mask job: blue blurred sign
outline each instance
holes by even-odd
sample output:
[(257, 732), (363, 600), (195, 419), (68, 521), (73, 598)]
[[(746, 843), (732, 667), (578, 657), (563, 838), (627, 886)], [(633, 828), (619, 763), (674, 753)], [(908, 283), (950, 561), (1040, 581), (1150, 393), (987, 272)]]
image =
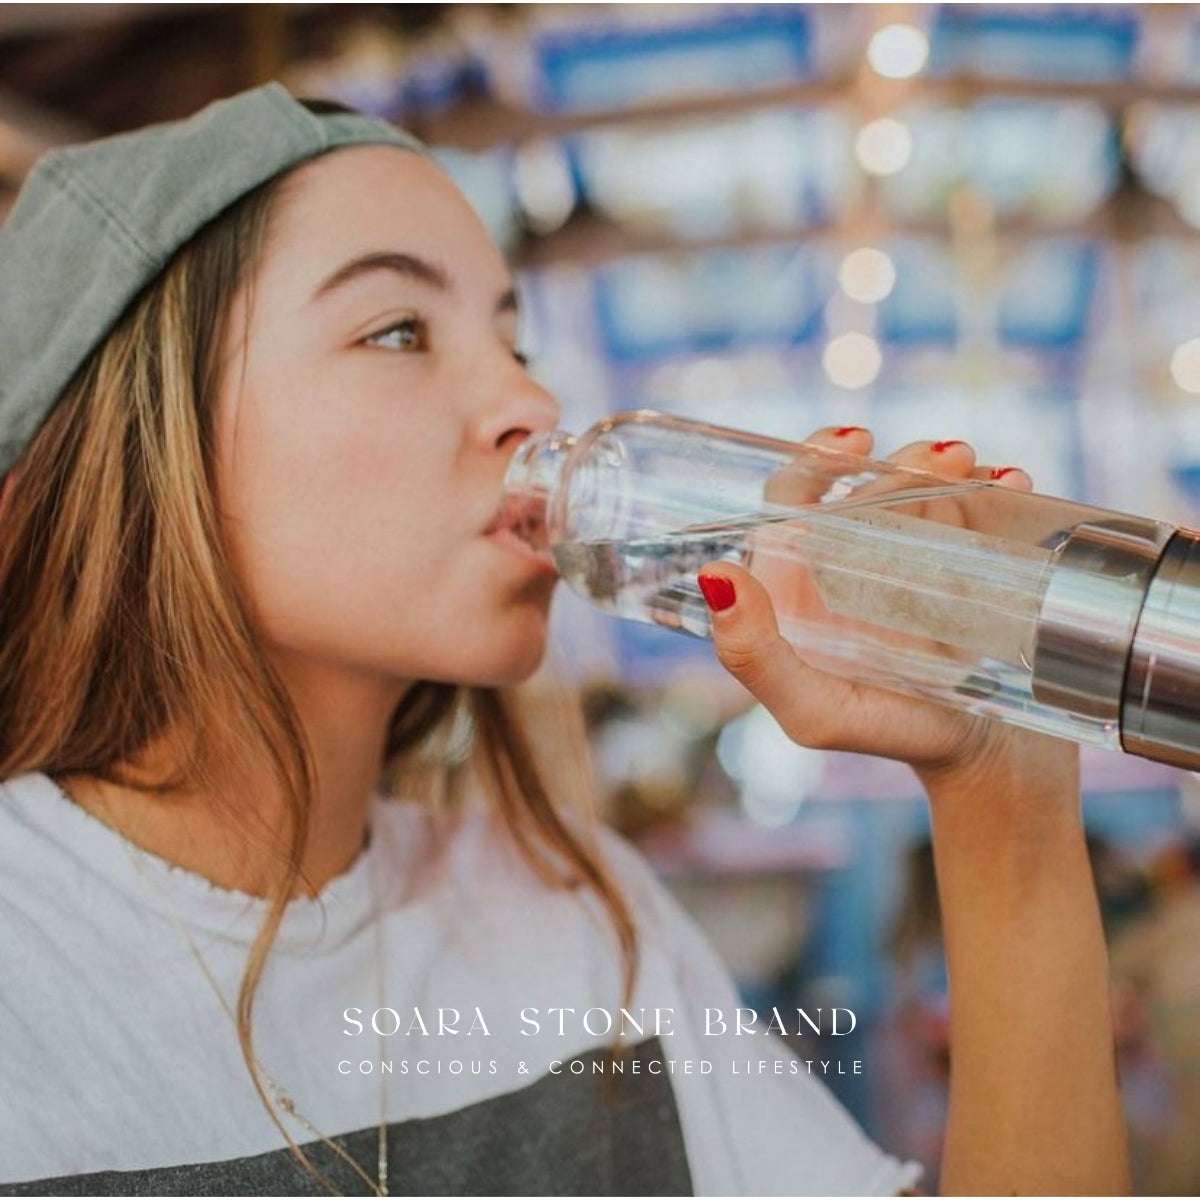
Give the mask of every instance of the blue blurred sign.
[(1085, 334), (1099, 271), (1100, 249), (1095, 242), (1064, 238), (1041, 241), (1009, 265), (1001, 298), (999, 320), (1001, 338), (1005, 343), (1043, 349), (1062, 349), (1077, 345)]
[(613, 25), (548, 32), (539, 39), (537, 51), (541, 75), (541, 98), (545, 106), (556, 111), (619, 108), (682, 95), (760, 89), (807, 78), (811, 72), (809, 19), (799, 5), (781, 5), (722, 10), (687, 23)]
[(1119, 80), (1129, 77), (1139, 34), (1139, 15), (1125, 6), (1084, 5), (1076, 6), (1053, 5), (1027, 9), (958, 5), (939, 6), (932, 30), (930, 65), (932, 74), (964, 73), (981, 76), (1099, 81)]
[(754, 345), (792, 345), (810, 341), (821, 329), (821, 311), (831, 285), (821, 286), (812, 254), (804, 249), (767, 247), (744, 250), (717, 250), (677, 257), (653, 256), (626, 259), (597, 270), (594, 279), (594, 302), (601, 340), (608, 358), (618, 362), (645, 361), (698, 352), (710, 353)]

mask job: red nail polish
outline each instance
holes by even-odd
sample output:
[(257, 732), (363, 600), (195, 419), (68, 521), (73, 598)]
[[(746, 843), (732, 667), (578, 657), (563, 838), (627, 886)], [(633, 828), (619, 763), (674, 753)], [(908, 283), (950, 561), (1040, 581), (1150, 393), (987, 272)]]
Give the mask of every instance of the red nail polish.
[(990, 473), (990, 479), (994, 480), (998, 480), (1015, 471), (1019, 468), (1011, 467), (993, 468)]
[(864, 427), (852, 426), (837, 427), (833, 431), (834, 436), (840, 437), (844, 437), (857, 432), (868, 432)]
[(932, 452), (941, 453), (952, 447), (964, 445), (967, 444), (960, 440), (950, 440), (946, 441), (941, 441), (931, 444), (930, 449)]
[(724, 577), (701, 574), (697, 577), (698, 585), (710, 610), (717, 612), (723, 611), (733, 606), (736, 601), (736, 592), (733, 583)]

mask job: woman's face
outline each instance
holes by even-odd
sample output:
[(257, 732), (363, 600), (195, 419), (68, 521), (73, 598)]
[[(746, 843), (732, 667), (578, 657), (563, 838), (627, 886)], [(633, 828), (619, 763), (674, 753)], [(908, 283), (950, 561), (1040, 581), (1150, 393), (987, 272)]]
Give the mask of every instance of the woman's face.
[(514, 683), (531, 673), (542, 655), (554, 574), (494, 525), (507, 463), (527, 435), (555, 427), (560, 412), (554, 399), (531, 379), (519, 359), (517, 301), (505, 262), (465, 200), (441, 171), (416, 154), (381, 146), (336, 151), (295, 171), (278, 194), (260, 270), (233, 311), (216, 415), (218, 498), (237, 569), (249, 592), (260, 634), (277, 662), (393, 683), (421, 679), (489, 685)]

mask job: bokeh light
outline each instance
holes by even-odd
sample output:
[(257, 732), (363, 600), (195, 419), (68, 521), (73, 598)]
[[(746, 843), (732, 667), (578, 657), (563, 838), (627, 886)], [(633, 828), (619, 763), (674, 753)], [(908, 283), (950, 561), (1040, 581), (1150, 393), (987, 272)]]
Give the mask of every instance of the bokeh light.
[(538, 233), (549, 233), (561, 227), (569, 217), (575, 205), (574, 186), (566, 157), (559, 144), (549, 139), (531, 139), (518, 148), (515, 156), (513, 184), (517, 200), (531, 229)]
[(896, 79), (910, 78), (921, 71), (929, 57), (929, 43), (925, 34), (912, 25), (897, 23), (879, 29), (870, 40), (867, 53), (868, 61), (876, 73), (887, 78)]
[(799, 745), (787, 737), (771, 714), (760, 705), (756, 705), (723, 727), (716, 743), (717, 759), (729, 778), (739, 785), (739, 802), (746, 817), (755, 824), (767, 828), (782, 828), (796, 817), (804, 803), (818, 791), (825, 775), (827, 760), (823, 753)]
[(873, 247), (860, 247), (847, 255), (841, 264), (838, 276), (840, 287), (851, 299), (867, 304), (878, 303), (887, 297), (895, 287), (896, 273), (892, 260), (885, 252)]
[(864, 125), (855, 139), (855, 156), (861, 167), (870, 174), (878, 176), (888, 176), (901, 172), (911, 159), (913, 146), (912, 136), (906, 124), (894, 118), (879, 118)]
[(882, 366), (882, 354), (878, 343), (872, 338), (860, 332), (847, 332), (831, 339), (826, 346), (822, 356), (822, 366), (827, 376), (835, 385), (848, 389), (856, 389), (868, 386), (878, 377)]
[(1170, 361), (1170, 372), (1176, 383), (1182, 390), (1195, 394), (1200, 394), (1200, 338), (1195, 338), (1184, 342), (1175, 349)]

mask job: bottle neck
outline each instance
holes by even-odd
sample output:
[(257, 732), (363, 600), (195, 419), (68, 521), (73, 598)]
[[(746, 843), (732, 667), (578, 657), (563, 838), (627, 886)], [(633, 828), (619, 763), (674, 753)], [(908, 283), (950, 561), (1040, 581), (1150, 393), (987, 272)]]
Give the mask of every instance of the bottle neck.
[(577, 440), (575, 436), (559, 431), (531, 435), (517, 450), (506, 472), (501, 523), (539, 552), (548, 552), (550, 545), (550, 510), (568, 458)]

